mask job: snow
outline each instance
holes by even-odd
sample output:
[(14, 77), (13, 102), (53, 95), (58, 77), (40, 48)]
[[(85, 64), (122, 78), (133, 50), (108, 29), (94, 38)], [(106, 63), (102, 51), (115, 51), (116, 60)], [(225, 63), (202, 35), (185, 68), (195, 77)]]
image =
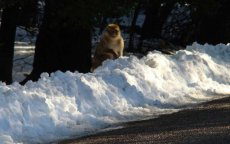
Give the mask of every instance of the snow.
[(29, 74), (32, 70), (33, 59), (34, 59), (35, 46), (31, 44), (26, 43), (28, 42), (22, 43), (17, 42), (15, 43), (14, 52), (13, 69), (13, 81), (15, 81), (19, 82), (25, 79), (24, 73), (25, 74)]
[(36, 36), (38, 32), (28, 32), (25, 27), (20, 26), (16, 28), (15, 44), (14, 51), (13, 70), (13, 81), (15, 81), (19, 82), (25, 79), (25, 75), (23, 74), (29, 74), (32, 70), (32, 65), (34, 56), (35, 46)]
[(118, 126), (124, 122), (156, 117), (162, 114), (174, 112), (195, 104), (223, 97), (230, 94), (230, 45), (221, 44), (213, 46), (213, 45), (193, 43), (184, 50), (179, 51), (174, 55), (165, 55), (155, 51), (140, 59), (134, 56), (120, 58), (116, 60), (107, 60), (93, 73), (82, 74), (77, 72), (73, 73), (69, 72), (65, 73), (58, 71), (50, 75), (43, 73), (39, 82), (27, 82), (24, 87), (15, 82), (11, 85), (6, 85), (0, 82), (0, 143), (41, 143), (56, 142), (62, 139), (87, 135)]

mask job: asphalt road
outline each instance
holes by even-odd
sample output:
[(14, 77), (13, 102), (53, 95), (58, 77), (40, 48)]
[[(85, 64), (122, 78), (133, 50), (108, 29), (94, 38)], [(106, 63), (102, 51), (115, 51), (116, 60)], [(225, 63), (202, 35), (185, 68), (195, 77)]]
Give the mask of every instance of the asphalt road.
[(216, 100), (199, 105), (194, 108), (190, 109), (183, 110), (176, 113), (171, 114), (163, 115), (158, 118), (149, 120), (127, 123), (124, 128), (101, 133), (94, 135), (84, 137), (75, 139), (67, 140), (59, 142), (59, 144), (132, 144), (195, 144), (230, 144), (230, 97)]

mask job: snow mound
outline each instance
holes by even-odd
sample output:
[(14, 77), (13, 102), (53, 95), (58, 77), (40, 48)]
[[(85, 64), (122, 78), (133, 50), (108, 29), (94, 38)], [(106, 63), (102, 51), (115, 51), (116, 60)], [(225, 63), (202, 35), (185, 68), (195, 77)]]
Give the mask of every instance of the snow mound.
[(0, 82), (0, 143), (44, 143), (72, 137), (87, 135), (101, 130), (105, 128), (115, 126), (122, 122), (144, 119), (150, 117), (155, 117), (165, 113), (175, 112), (189, 105), (203, 102), (222, 97), (230, 94), (230, 45), (219, 44), (215, 46), (211, 45), (200, 45), (195, 42), (192, 46), (187, 46), (186, 50), (182, 50), (171, 56), (162, 54), (156, 51), (150, 53), (141, 59), (133, 56), (120, 58), (116, 60), (107, 60), (93, 73), (82, 74), (77, 72), (73, 73), (69, 72), (63, 73), (58, 71), (50, 75), (43, 73), (40, 80), (36, 82), (29, 81), (24, 87), (15, 82), (13, 85), (6, 85)]

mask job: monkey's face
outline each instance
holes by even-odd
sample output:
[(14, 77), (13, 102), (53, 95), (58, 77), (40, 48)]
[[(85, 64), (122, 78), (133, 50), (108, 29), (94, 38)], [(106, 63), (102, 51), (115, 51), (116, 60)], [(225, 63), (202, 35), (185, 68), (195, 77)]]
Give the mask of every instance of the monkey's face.
[(120, 35), (120, 29), (118, 25), (114, 24), (109, 24), (106, 29), (106, 31), (110, 37), (115, 38)]

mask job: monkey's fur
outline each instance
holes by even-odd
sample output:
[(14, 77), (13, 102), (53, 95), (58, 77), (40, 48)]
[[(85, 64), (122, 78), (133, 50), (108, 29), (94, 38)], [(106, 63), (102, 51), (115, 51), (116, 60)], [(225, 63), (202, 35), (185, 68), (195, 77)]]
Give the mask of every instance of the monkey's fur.
[(121, 32), (119, 26), (116, 24), (109, 24), (106, 28), (103, 34), (99, 43), (96, 48), (94, 56), (92, 60), (92, 64), (91, 71), (92, 73), (96, 68), (102, 64), (102, 62), (106, 60), (107, 59), (116, 59), (121, 56), (123, 56), (124, 45), (124, 41), (121, 35)]

